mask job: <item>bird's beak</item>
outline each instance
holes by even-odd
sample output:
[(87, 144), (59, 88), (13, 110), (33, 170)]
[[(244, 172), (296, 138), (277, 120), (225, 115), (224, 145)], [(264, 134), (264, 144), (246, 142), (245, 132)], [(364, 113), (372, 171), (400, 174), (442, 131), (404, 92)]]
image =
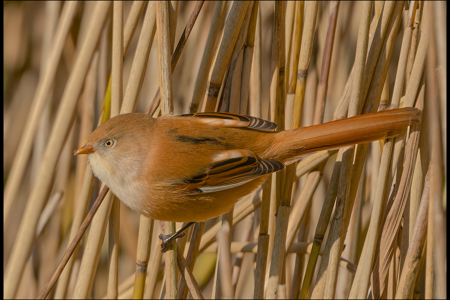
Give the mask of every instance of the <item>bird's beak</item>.
[(85, 145), (80, 148), (74, 153), (75, 155), (86, 154), (91, 154), (95, 152), (94, 148), (93, 148), (92, 144), (88, 143), (85, 144)]

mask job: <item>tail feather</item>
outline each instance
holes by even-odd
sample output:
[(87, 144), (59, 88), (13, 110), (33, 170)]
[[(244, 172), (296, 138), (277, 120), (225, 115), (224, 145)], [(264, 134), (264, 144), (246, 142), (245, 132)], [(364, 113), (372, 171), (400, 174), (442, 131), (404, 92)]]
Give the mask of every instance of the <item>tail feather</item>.
[(268, 157), (284, 162), (301, 155), (322, 150), (337, 148), (350, 145), (365, 143), (381, 139), (390, 138), (398, 135), (401, 130), (406, 128), (412, 124), (420, 121), (421, 111), (415, 108), (403, 108), (399, 109), (387, 110), (380, 112), (366, 114), (308, 127), (284, 131), (277, 134), (275, 141)]

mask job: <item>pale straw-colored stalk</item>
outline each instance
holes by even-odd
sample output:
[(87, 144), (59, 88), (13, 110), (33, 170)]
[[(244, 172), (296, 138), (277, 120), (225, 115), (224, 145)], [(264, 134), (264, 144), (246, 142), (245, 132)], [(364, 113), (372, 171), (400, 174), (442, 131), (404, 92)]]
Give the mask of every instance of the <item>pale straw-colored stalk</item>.
[[(285, 6), (283, 2), (275, 2), (275, 13), (274, 26), (272, 38), (271, 71), (270, 100), (269, 107), (269, 112), (270, 120), (277, 123), (279, 130), (284, 130), (284, 113), (285, 93), (284, 89), (285, 56), (285, 28), (284, 24)], [(277, 196), (274, 202), (277, 213), (275, 224), (275, 234), (273, 240), (273, 250), (271, 256), (268, 277), (266, 284), (265, 297), (269, 299), (276, 298), (279, 283), (282, 275), (284, 260), (286, 236), (287, 225), (289, 217), (290, 207), (290, 190), (285, 192), (284, 197), (280, 197), (285, 189), (283, 189), (283, 178), (285, 178), (285, 171), (281, 171), (276, 174), (275, 190)], [(295, 167), (291, 166), (291, 174)]]
[[(91, 169), (87, 169), (84, 175), (83, 184), (80, 195), (79, 205), (77, 205), (74, 220), (69, 239), (72, 240), (77, 232), (80, 226), (87, 209), (88, 200), (92, 192), (93, 176)], [(125, 56), (133, 34), (136, 27), (137, 20), (143, 7), (143, 3), (136, 1), (132, 7), (126, 23), (124, 31), (123, 56)], [(72, 256), (68, 265), (64, 270), (58, 282), (58, 285), (55, 296), (58, 298), (64, 298), (67, 291), (67, 287), (74, 260)], [(92, 129), (90, 129), (92, 121), (84, 125), (84, 138), (80, 138), (81, 141), (86, 140), (88, 135)], [(86, 162), (86, 157), (84, 160), (80, 157), (78, 158), (79, 166)], [(110, 101), (111, 94), (107, 93), (106, 101)], [(74, 253), (74, 257), (76, 257), (78, 246)], [(88, 114), (83, 114), (83, 116), (88, 116)], [(87, 80), (89, 84), (92, 81)], [(92, 110), (86, 109), (90, 111)], [(89, 190), (89, 186), (91, 186)]]
[(248, 113), (253, 116), (261, 117), (262, 87), (262, 64), (261, 49), (262, 45), (261, 36), (261, 9), (259, 4), (258, 6), (258, 13), (256, 22), (255, 35), (255, 42), (253, 55), (254, 55), (250, 77), (249, 105), (249, 109)]
[(6, 229), (9, 213), (16, 197), (26, 166), (33, 141), (33, 137), (38, 127), (40, 120), (41, 114), (44, 109), (49, 98), (48, 96), (52, 86), (61, 54), (65, 39), (68, 33), (79, 4), (76, 0), (65, 5), (58, 23), (53, 45), (50, 50), (45, 68), (45, 74), (42, 75), (31, 105), (29, 120), (26, 124), (16, 155), (12, 164), (8, 180), (5, 185), (4, 200), (4, 225)]
[(422, 197), (418, 211), (416, 223), (414, 227), (414, 230), (408, 251), (399, 282), (397, 290), (396, 299), (405, 299), (412, 298), (415, 282), (419, 273), (420, 262), (425, 259), (422, 254), (425, 247), (427, 232), (427, 223), (430, 192), (430, 172), (427, 172)]
[(226, 69), (230, 60), (233, 50), (249, 4), (249, 1), (244, 1), (240, 2), (238, 1), (233, 3), (226, 21), (224, 31), (215, 60), (214, 66), (207, 86), (207, 94), (203, 111), (215, 111), (220, 87), (224, 78)]
[[(363, 111), (365, 113), (372, 111), (378, 106), (387, 70), (388, 63), (394, 42), (401, 15), (401, 3), (395, 5), (394, 12), (386, 10), (386, 6), (390, 3), (386, 3), (383, 13), (394, 16), (395, 17), (388, 17), (388, 22), (382, 17), (376, 29), (389, 35), (384, 39), (375, 33), (374, 38), (369, 51), (368, 57), (374, 52), (380, 54), (380, 58), (375, 64), (374, 60), (368, 60), (365, 66), (361, 99), (367, 98)], [(367, 149), (367, 144), (358, 145), (356, 157), (354, 164), (355, 168), (352, 170), (350, 190), (345, 195), (341, 200), (339, 205), (340, 213), (335, 214), (341, 216), (338, 219), (334, 218), (330, 228), (330, 233), (326, 245), (324, 258), (319, 268), (319, 281), (316, 285), (313, 291), (312, 298), (322, 298), (326, 289), (328, 276), (336, 271), (336, 263), (329, 264), (329, 255), (333, 247), (334, 250), (333, 261), (336, 261), (336, 253), (342, 251), (342, 248), (336, 246), (334, 242), (341, 239), (345, 239), (346, 229), (348, 225), (354, 201), (356, 195), (359, 178), (362, 171), (363, 163)], [(327, 297), (330, 297), (335, 292), (328, 289)], [(338, 157), (343, 154), (342, 148), (339, 152)], [(335, 167), (339, 168), (340, 164), (336, 164)], [(371, 80), (372, 82), (369, 90), (369, 84)]]
[(201, 100), (204, 94), (205, 89), (208, 75), (215, 51), (216, 46), (220, 38), (219, 35), (223, 28), (227, 4), (227, 1), (217, 1), (216, 4), (213, 16), (212, 15), (211, 25), (207, 40), (203, 54), (202, 59), (197, 75), (193, 96), (191, 101), (190, 112), (192, 113), (197, 112)]
[[(427, 56), (427, 98), (428, 102), (427, 111), (429, 122), (429, 142), (431, 146), (431, 179), (430, 196), (429, 219), (428, 228), (433, 227), (430, 232), (431, 237), (428, 239), (427, 252), (430, 252), (430, 259), (427, 258), (430, 270), (427, 271), (429, 279), (427, 279), (427, 295), (431, 295), (431, 298), (444, 298), (447, 293), (446, 277), (447, 279), (446, 266), (443, 262), (446, 260), (446, 248), (445, 203), (446, 196), (445, 195), (446, 187), (444, 187), (442, 181), (444, 173), (443, 167), (444, 163), (443, 146), (440, 132), (441, 130), (439, 119), (441, 107), (438, 99), (443, 96), (437, 95), (443, 90), (437, 88), (438, 77), (435, 72), (437, 66), (438, 50), (436, 41), (431, 42), (427, 52), (434, 52)], [(424, 16), (430, 23), (432, 14), (424, 9)], [(427, 35), (431, 35), (434, 31), (430, 31)], [(432, 3), (426, 3), (426, 7)], [(418, 53), (420, 49), (420, 41), (419, 46)], [(433, 283), (435, 287), (433, 290)]]
[[(410, 80), (407, 87), (404, 104), (406, 106), (412, 106), (416, 99), (424, 68), (424, 62), (426, 55), (426, 50), (428, 46), (429, 35), (427, 29), (427, 25), (425, 24), (421, 40), (419, 41), (419, 45)], [(393, 227), (388, 225), (384, 227), (382, 234), (385, 238), (381, 239), (380, 252), (380, 263), (382, 268), (379, 272), (379, 275), (375, 275), (376, 280), (380, 280), (380, 284), (384, 282), (383, 278), (386, 278), (388, 262), (391, 256), (390, 251), (390, 247), (385, 247), (390, 244), (394, 238), (395, 227), (400, 226), (396, 221)], [(404, 206), (404, 202), (393, 202), (396, 203), (389, 213), (393, 216), (389, 218), (395, 218), (394, 216), (399, 213), (398, 210), (403, 214)], [(400, 152), (404, 145), (404, 138), (400, 136), (395, 139), (400, 141), (396, 143), (394, 151), (393, 166), (395, 166), (396, 160), (396, 150)], [(380, 291), (383, 291), (383, 286), (381, 286)], [(386, 237), (391, 241), (385, 241)], [(424, 11), (425, 12), (427, 8), (427, 3)], [(398, 201), (402, 200), (404, 198), (399, 198)], [(377, 290), (374, 291), (376, 296)], [(402, 174), (402, 180), (404, 177)]]
[[(111, 118), (119, 114), (121, 104), (123, 96), (123, 13), (123, 1), (117, 1), (113, 3), (112, 32), (112, 47), (111, 96)], [(108, 236), (108, 247), (109, 265), (107, 294), (109, 298), (117, 298), (118, 294), (118, 281), (119, 243), (120, 219), (120, 206), (119, 199), (114, 196), (112, 202), (111, 213), (109, 217)]]
[[(161, 111), (162, 115), (173, 114), (173, 103), (172, 80), (171, 60), (172, 50), (170, 39), (169, 16), (169, 1), (158, 1), (156, 4), (156, 16), (158, 43), (158, 49), (161, 99)], [(176, 248), (176, 241), (172, 241), (170, 249), (165, 253), (165, 260), (166, 298), (177, 298), (177, 285), (176, 281), (177, 277)], [(175, 224), (173, 222), (166, 224), (164, 234), (170, 234), (175, 232)]]
[(145, 16), (138, 43), (129, 78), (128, 83), (124, 96), (124, 103), (122, 107), (121, 113), (128, 113), (134, 111), (141, 89), (148, 61), (149, 54), (151, 49), (156, 31), (155, 2), (148, 2)]
[(97, 4), (89, 31), (84, 42), (64, 92), (58, 112), (55, 121), (52, 133), (50, 137), (36, 183), (31, 194), (18, 235), (13, 248), (12, 253), (5, 272), (5, 288), (4, 296), (8, 298), (13, 298), (17, 290), (20, 277), (31, 249), (33, 241), (34, 230), (39, 218), (40, 213), (48, 196), (50, 186), (56, 164), (58, 159), (58, 155), (66, 137), (70, 126), (73, 121), (74, 109), (83, 84), (84, 79), (92, 59), (95, 48), (105, 21), (110, 4), (110, 2), (102, 2)]

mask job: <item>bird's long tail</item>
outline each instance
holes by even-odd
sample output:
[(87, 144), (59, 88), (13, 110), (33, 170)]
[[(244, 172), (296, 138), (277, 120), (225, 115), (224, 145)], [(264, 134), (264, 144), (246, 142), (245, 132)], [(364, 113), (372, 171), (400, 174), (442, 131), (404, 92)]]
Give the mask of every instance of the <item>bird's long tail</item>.
[(270, 150), (270, 157), (285, 162), (301, 155), (322, 150), (337, 148), (350, 145), (365, 143), (381, 139), (390, 138), (398, 135), (400, 131), (415, 123), (419, 122), (421, 117), (421, 111), (415, 108), (401, 108), (360, 115), (313, 126), (285, 131), (278, 133)]

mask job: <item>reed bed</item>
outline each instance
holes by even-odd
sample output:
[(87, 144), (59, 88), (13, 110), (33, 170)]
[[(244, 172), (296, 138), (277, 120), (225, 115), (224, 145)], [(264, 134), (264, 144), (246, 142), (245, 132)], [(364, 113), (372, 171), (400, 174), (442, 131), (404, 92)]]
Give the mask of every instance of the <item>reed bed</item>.
[[(351, 2), (283, 1), (185, 2), (181, 1), (87, 2), (27, 2), (5, 1), (4, 6), (4, 258), (4, 298), (12, 298), (228, 298), (446, 298), (446, 161), (446, 3), (437, 1), (373, 1)], [(136, 111), (157, 116), (205, 111), (218, 111), (254, 115), (277, 123), (279, 129), (297, 128), (380, 110), (406, 106), (422, 109), (422, 120), (393, 139), (310, 154), (269, 178), (260, 188), (238, 202), (228, 214), (193, 225), (184, 237), (172, 243), (170, 250), (162, 255), (158, 235), (178, 230), (183, 224), (150, 220), (128, 209), (94, 177), (85, 157), (72, 156), (98, 124), (116, 115)]]

